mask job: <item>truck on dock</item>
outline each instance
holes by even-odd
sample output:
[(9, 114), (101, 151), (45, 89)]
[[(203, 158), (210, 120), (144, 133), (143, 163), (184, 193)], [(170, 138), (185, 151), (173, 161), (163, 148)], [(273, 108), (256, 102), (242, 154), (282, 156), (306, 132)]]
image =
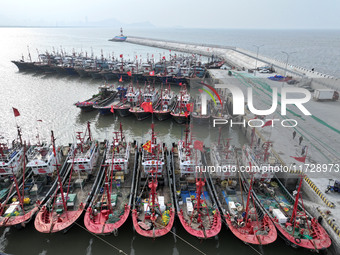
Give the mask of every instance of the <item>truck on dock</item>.
[(314, 92), (314, 97), (313, 95), (314, 100), (318, 101), (322, 101), (329, 100), (335, 101), (339, 99), (339, 93), (337, 91), (330, 89), (316, 89)]

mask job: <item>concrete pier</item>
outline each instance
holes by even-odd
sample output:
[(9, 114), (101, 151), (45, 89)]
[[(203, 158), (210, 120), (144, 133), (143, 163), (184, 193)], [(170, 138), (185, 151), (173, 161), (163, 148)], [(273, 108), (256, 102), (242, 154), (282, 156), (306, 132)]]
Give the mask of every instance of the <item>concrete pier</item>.
[(140, 37), (128, 36), (126, 42), (136, 44), (153, 47), (195, 54), (198, 54), (209, 57), (213, 55), (223, 58), (229, 66), (245, 70), (254, 69), (257, 61), (257, 67), (270, 66), (274, 68), (276, 73), (283, 75), (286, 74), (296, 78), (302, 78), (309, 81), (314, 88), (321, 88), (325, 87), (340, 91), (340, 79), (329, 75), (309, 70), (305, 68), (289, 64), (286, 70), (286, 63), (284, 62), (259, 55), (257, 59), (256, 53), (245, 50), (237, 47), (229, 46), (224, 46), (208, 44), (187, 43), (167, 40), (168, 41)]

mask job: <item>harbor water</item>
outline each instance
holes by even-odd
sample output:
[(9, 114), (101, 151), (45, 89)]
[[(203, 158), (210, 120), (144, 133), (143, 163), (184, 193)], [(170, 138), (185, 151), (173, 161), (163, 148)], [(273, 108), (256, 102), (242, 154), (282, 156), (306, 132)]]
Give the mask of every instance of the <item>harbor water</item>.
[[(90, 121), (94, 137), (99, 140), (110, 139), (121, 121), (127, 137), (131, 141), (145, 142), (149, 137), (148, 133), (152, 120), (138, 121), (133, 117), (119, 118), (112, 115), (102, 116), (95, 112), (82, 112), (73, 105), (77, 102), (85, 100), (98, 92), (98, 86), (102, 85), (104, 81), (64, 76), (20, 73), (10, 61), (20, 59), (22, 54), (27, 60), (27, 46), (29, 46), (33, 61), (37, 60), (37, 49), (41, 54), (45, 51), (60, 51), (61, 47), (70, 54), (74, 51), (100, 56), (102, 49), (105, 57), (109, 55), (117, 57), (121, 54), (127, 59), (145, 59), (153, 57), (157, 60), (162, 56), (168, 56), (174, 52), (125, 43), (114, 43), (107, 40), (117, 34), (116, 30), (100, 28), (0, 28), (0, 135), (11, 141), (16, 137), (16, 124), (21, 126), (24, 139), (35, 143), (38, 132), (40, 138), (49, 141), (50, 131), (54, 130), (58, 145), (64, 145), (75, 141), (75, 131), (85, 131), (86, 122)], [(73, 254), (119, 254), (115, 247), (129, 254), (200, 254), (194, 247), (206, 254), (259, 254), (254, 250), (259, 248), (245, 245), (224, 227), (218, 236), (213, 239), (202, 241), (190, 236), (182, 227), (178, 221), (174, 224), (173, 232), (161, 238), (154, 240), (141, 237), (134, 232), (131, 219), (119, 229), (118, 236), (104, 236), (101, 240), (84, 230), (82, 220), (65, 234), (42, 234), (36, 231), (32, 221), (23, 229), (10, 228), (0, 229), (0, 251), (10, 254)], [(298, 51), (291, 59), (291, 63), (340, 77), (340, 71), (336, 69), (339, 65), (340, 31), (262, 31), (232, 30), (202, 30), (169, 29), (135, 30), (130, 29), (126, 34), (153, 38), (234, 46), (252, 50), (252, 44), (266, 44), (261, 50), (262, 54), (275, 58), (282, 59), (281, 50)], [(155, 129), (160, 140), (170, 146), (184, 135), (184, 127), (169, 120), (164, 122), (156, 122)], [(310, 254), (309, 251), (291, 249), (279, 237), (276, 242), (263, 248), (260, 252), (266, 254)], [(193, 131), (196, 138), (203, 141), (208, 147), (210, 142), (217, 139), (218, 131), (212, 127), (206, 128), (195, 126)], [(246, 142), (243, 134), (237, 129), (224, 130), (226, 137), (232, 138), (232, 144), (239, 146)], [(12, 107), (18, 108), (20, 117), (14, 118)], [(178, 87), (173, 89), (178, 92)]]

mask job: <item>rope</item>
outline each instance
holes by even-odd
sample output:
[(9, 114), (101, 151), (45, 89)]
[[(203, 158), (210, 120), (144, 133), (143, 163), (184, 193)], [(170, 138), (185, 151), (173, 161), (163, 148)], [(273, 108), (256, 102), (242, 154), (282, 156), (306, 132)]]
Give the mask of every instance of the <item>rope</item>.
[[(208, 255), (202, 251), (189, 242), (187, 241), (183, 238), (178, 235), (170, 229), (169, 232), (171, 233), (177, 237), (185, 243), (190, 246), (194, 249), (198, 251), (200, 253), (204, 255)], [(156, 222), (153, 222), (157, 225), (161, 226), (161, 228), (165, 228), (166, 227)]]
[(76, 225), (82, 229), (89, 233), (93, 236), (100, 240), (114, 249), (118, 251), (118, 253), (126, 255), (128, 255), (127, 253), (117, 247), (100, 237), (92, 233), (82, 226), (76, 222), (75, 223)]
[(244, 242), (244, 244), (248, 245), (251, 249), (253, 249), (256, 253), (260, 255), (264, 255), (264, 253), (262, 253), (257, 250), (251, 245), (248, 243)]

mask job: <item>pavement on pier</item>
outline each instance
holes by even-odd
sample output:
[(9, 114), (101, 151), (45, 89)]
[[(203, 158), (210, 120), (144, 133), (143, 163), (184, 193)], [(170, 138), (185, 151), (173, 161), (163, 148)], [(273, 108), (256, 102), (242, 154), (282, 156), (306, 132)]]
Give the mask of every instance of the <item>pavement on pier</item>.
[(210, 56), (214, 55), (223, 58), (232, 67), (243, 69), (254, 69), (256, 65), (257, 67), (272, 66), (277, 73), (284, 75), (290, 75), (294, 77), (302, 77), (311, 80), (315, 86), (323, 86), (340, 91), (340, 79), (332, 76), (314, 71), (301, 67), (293, 65), (288, 65), (286, 70), (286, 62), (284, 62), (266, 57), (237, 47), (216, 45), (207, 44), (189, 43), (165, 40), (161, 40), (141, 37), (128, 36), (126, 42), (130, 43), (171, 50), (196, 54), (200, 54), (206, 56)]
[[(292, 156), (301, 158), (304, 146), (307, 153), (306, 164), (336, 164), (340, 165), (340, 123), (338, 114), (340, 111), (340, 101), (328, 101), (320, 102), (312, 99), (303, 105), (311, 112), (312, 116), (306, 116), (294, 105), (287, 105), (287, 116), (281, 115), (281, 108), (279, 104), (276, 110), (272, 115), (266, 116), (266, 119), (295, 119), (299, 124), (293, 128), (286, 128), (281, 125), (279, 121), (274, 122), (274, 127), (269, 126), (256, 129), (265, 139), (273, 142), (273, 148), (285, 164), (285, 165), (290, 166), (295, 163), (298, 170), (301, 163), (292, 158)], [(267, 76), (272, 76), (276, 74), (265, 74), (257, 73), (255, 77), (252, 73), (237, 71), (233, 71), (233, 75), (229, 76), (227, 70), (214, 69), (210, 69), (209, 72), (212, 78), (217, 80), (221, 83), (234, 85), (242, 89), (244, 95), (248, 95), (246, 91), (249, 87), (253, 88), (254, 107), (257, 109), (269, 109), (272, 104), (272, 88), (278, 87), (278, 101), (280, 102), (281, 95), (280, 88), (285, 87), (292, 87), (302, 85), (304, 80), (295, 85), (270, 80)], [(317, 215), (321, 215), (316, 209), (317, 205), (321, 211), (329, 210), (337, 223), (340, 224), (340, 193), (324, 193), (330, 179), (340, 179), (340, 172), (334, 168), (330, 170), (330, 165), (327, 165), (327, 172), (304, 172), (314, 183), (328, 200), (334, 202), (336, 208), (329, 208), (311, 188), (309, 185), (304, 185), (305, 189), (309, 189), (312, 198), (311, 209)], [(253, 119), (255, 115), (248, 113), (244, 118)], [(297, 98), (299, 95), (289, 93), (288, 98)], [(340, 239), (339, 235), (335, 235), (338, 241), (340, 246)], [(328, 229), (328, 232), (334, 232), (333, 229)], [(293, 136), (294, 130), (296, 134), (294, 139)], [(303, 138), (300, 144), (300, 137)]]

